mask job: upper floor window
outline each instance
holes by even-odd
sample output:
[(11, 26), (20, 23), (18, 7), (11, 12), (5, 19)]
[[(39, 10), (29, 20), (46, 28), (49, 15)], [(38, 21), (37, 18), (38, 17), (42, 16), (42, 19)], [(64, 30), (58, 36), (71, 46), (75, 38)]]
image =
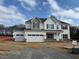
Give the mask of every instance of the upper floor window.
[(39, 23), (33, 23), (33, 28), (37, 29), (38, 27), (39, 29)]
[(47, 24), (47, 29), (54, 29), (54, 24)]
[(57, 25), (57, 29), (59, 29), (59, 25)]
[(35, 23), (33, 23), (33, 28), (35, 28)]
[(64, 29), (68, 29), (67, 25), (62, 25), (61, 28)]

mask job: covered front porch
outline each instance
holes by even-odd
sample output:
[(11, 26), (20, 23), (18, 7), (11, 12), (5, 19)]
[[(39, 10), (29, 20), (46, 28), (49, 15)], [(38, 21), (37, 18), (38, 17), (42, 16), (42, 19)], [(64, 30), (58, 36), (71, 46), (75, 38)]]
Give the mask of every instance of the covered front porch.
[(49, 41), (47, 40), (54, 41), (59, 41), (63, 40), (61, 36), (62, 31), (53, 31), (55, 32), (51, 31), (53, 32), (46, 32), (46, 40)]

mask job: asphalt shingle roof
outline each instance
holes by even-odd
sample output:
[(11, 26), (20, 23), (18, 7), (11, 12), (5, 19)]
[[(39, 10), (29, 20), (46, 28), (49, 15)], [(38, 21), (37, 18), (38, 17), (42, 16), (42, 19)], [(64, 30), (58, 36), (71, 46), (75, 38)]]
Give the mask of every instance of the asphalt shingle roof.
[[(54, 19), (62, 24), (68, 24), (68, 23), (61, 21), (57, 19), (55, 18), (57, 17), (51, 16), (52, 18), (50, 19)], [(41, 18), (35, 17), (35, 19), (37, 19), (41, 21), (43, 23), (48, 19), (46, 18)], [(29, 20), (25, 22), (31, 22), (32, 19)]]

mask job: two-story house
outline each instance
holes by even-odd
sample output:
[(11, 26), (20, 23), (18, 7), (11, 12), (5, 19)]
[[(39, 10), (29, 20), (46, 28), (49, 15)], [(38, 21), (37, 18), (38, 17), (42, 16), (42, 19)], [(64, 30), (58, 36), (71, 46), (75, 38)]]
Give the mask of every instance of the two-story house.
[(51, 16), (47, 18), (38, 18), (36, 17), (25, 22), (25, 28), (27, 29), (21, 30), (16, 30), (13, 32), (13, 36), (15, 39), (15, 41), (20, 41), (33, 42), (43, 42), (47, 40), (56, 40), (57, 41), (70, 39), (70, 25), (69, 24), (56, 19), (54, 16)]

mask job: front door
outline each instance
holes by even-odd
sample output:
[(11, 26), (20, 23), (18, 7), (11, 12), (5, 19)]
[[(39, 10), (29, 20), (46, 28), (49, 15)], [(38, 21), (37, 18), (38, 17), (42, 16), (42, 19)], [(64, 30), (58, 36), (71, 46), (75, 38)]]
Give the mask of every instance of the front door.
[(47, 38), (49, 39), (53, 39), (54, 38), (54, 34), (50, 33), (47, 33)]

